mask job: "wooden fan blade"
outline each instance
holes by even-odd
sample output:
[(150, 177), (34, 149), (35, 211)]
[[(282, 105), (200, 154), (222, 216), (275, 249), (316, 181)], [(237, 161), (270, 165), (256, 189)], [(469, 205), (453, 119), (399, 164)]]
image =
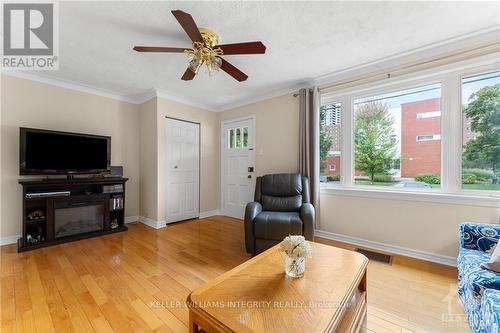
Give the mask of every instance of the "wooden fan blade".
[(187, 34), (193, 42), (197, 42), (204, 43), (204, 41), (200, 32), (194, 20), (191, 15), (180, 10), (172, 10), (172, 13), (178, 21)]
[(185, 72), (181, 78), (182, 80), (187, 81), (192, 80), (195, 76), (196, 74), (188, 67)]
[(222, 62), (220, 68), (238, 81), (240, 82), (245, 81), (248, 77), (247, 75), (242, 72), (237, 68), (222, 58), (221, 57)]
[(189, 48), (185, 48), (165, 47), (156, 47), (140, 46), (136, 46), (132, 49), (138, 52), (161, 52), (178, 53), (182, 53), (186, 50), (192, 50)]
[(264, 54), (266, 50), (265, 45), (259, 41), (254, 42), (247, 42), (230, 44), (218, 45), (213, 48), (221, 48), (224, 55), (230, 55), (253, 54)]

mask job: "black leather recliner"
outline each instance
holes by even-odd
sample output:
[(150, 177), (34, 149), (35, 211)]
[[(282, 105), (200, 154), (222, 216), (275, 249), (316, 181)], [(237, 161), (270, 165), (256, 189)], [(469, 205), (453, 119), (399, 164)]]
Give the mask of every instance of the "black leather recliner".
[(307, 177), (303, 177), (299, 174), (274, 174), (257, 177), (254, 202), (247, 203), (245, 214), (245, 243), (247, 252), (253, 254), (259, 253), (279, 243), (288, 235), (302, 235), (308, 240), (313, 240), (315, 217), (315, 211), (310, 201), (309, 185)]

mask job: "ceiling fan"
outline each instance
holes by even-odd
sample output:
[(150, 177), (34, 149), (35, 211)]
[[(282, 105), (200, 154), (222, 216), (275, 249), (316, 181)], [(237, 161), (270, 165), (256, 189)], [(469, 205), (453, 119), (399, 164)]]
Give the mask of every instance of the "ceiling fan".
[(265, 45), (259, 41), (219, 45), (218, 35), (209, 29), (203, 28), (198, 28), (191, 15), (180, 10), (172, 10), (172, 13), (185, 31), (192, 41), (192, 48), (165, 47), (135, 46), (133, 49), (138, 52), (154, 52), (183, 53), (187, 54), (189, 58), (189, 65), (182, 77), (182, 80), (188, 81), (193, 79), (202, 65), (206, 65), (210, 75), (217, 73), (221, 69), (240, 82), (246, 80), (248, 76), (220, 56), (225, 55), (258, 54), (264, 54), (266, 49)]

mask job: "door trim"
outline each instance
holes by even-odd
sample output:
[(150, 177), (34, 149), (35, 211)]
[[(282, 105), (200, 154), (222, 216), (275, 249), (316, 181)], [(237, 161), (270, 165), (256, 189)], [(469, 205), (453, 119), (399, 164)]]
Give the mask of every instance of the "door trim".
[[(177, 118), (169, 116), (164, 116), (165, 120), (169, 119), (182, 122), (198, 125), (198, 218), (200, 217), (201, 209), (201, 133), (201, 124), (200, 122), (185, 120), (186, 119)], [(165, 216), (166, 224), (175, 223), (181, 221), (168, 222), (167, 211), (167, 207), (165, 202)], [(165, 173), (165, 195), (166, 197), (167, 176)], [(165, 141), (166, 139), (166, 124), (165, 126)], [(165, 157), (165, 165), (166, 163), (166, 155)]]
[(256, 148), (256, 114), (251, 115), (229, 119), (221, 121), (220, 132), (220, 178), (220, 213), (225, 216), (225, 212), (224, 207), (225, 207), (224, 198), (224, 177), (223, 173), (224, 153), (225, 148), (224, 131), (224, 126), (231, 123), (236, 122), (247, 120), (251, 120), (253, 128), (254, 133), (251, 144), (255, 152), (255, 156), (254, 175), (258, 174), (257, 173), (257, 166), (256, 159), (257, 155)]
[(201, 123), (200, 122), (185, 120), (186, 119), (177, 118), (169, 116), (165, 116), (166, 119), (168, 119), (184, 122), (194, 124), (200, 125), (201, 127)]

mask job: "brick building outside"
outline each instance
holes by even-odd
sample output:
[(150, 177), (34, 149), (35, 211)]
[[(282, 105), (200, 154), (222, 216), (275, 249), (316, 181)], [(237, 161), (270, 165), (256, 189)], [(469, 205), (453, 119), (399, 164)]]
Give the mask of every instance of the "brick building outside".
[[(441, 169), (441, 117), (440, 98), (429, 99), (401, 104), (401, 109), (400, 113), (401, 119), (401, 133), (400, 137), (401, 141), (401, 161), (400, 170), (402, 178), (414, 178), (417, 174), (424, 173), (431, 173), (435, 175), (440, 175)], [(325, 160), (325, 174), (332, 176), (338, 176), (340, 173), (340, 147), (335, 147)], [(332, 125), (336, 126), (335, 134), (340, 135), (340, 121), (334, 124), (326, 124), (327, 128)], [(364, 172), (356, 171), (354, 176), (362, 176)], [(338, 138), (334, 138), (335, 143), (341, 142)]]
[(401, 104), (401, 177), (405, 177), (412, 178), (421, 173), (431, 173), (435, 175), (440, 175), (441, 169), (441, 123), (440, 98), (431, 99)]

